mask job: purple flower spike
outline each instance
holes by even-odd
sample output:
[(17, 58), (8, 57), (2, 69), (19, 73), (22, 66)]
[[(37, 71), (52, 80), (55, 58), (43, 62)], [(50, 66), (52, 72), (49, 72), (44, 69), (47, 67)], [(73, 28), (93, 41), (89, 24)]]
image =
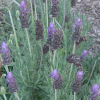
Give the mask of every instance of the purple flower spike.
[(60, 89), (62, 85), (62, 79), (60, 75), (58, 73), (56, 68), (50, 75), (50, 77), (54, 79), (53, 82), (53, 88), (56, 89)]
[(75, 19), (75, 25), (81, 27), (82, 23), (82, 21), (79, 17), (76, 21)]
[(17, 84), (16, 85), (15, 79), (10, 71), (9, 73), (8, 71), (6, 78), (6, 82), (7, 82), (10, 93), (13, 94), (13, 93), (18, 91)]
[(92, 88), (91, 86), (91, 92), (93, 92), (98, 93), (99, 91), (99, 85), (98, 84), (94, 84)]
[(77, 74), (79, 79), (82, 80), (83, 72), (84, 71), (78, 71)]
[(8, 48), (7, 47), (6, 43), (3, 41), (1, 45), (1, 51), (3, 62), (4, 65), (9, 65), (11, 62), (10, 52)]
[(55, 80), (57, 80), (59, 76), (59, 75), (57, 71), (57, 69), (55, 69), (50, 75), (50, 77), (54, 79)]
[(91, 86), (91, 95), (89, 96), (89, 100), (97, 100), (97, 98), (99, 94), (98, 95), (99, 89), (99, 85), (98, 84), (94, 84), (92, 88)]
[(80, 58), (81, 60), (85, 59), (88, 53), (87, 54), (87, 50), (84, 50), (81, 55)]
[(78, 71), (76, 75), (72, 86), (72, 90), (77, 93), (78, 93), (81, 87), (82, 81), (83, 71)]
[(27, 11), (28, 11), (25, 6), (25, 1), (21, 1), (19, 8), (20, 6), (20, 17), (19, 15), (20, 19), (22, 28), (28, 28), (29, 26), (28, 20)]

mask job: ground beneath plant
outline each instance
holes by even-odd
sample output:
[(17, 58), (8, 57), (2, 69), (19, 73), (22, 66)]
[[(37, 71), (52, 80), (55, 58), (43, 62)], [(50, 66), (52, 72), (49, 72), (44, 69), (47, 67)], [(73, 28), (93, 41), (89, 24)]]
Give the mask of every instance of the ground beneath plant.
[(77, 0), (80, 2), (77, 2), (75, 7), (73, 7), (74, 10), (78, 10), (80, 15), (82, 13), (83, 13), (87, 16), (87, 20), (90, 21), (91, 27), (89, 32), (88, 33), (89, 37), (94, 39), (91, 41), (93, 42), (93, 46), (92, 44), (89, 48), (87, 48), (89, 55), (92, 55), (93, 57), (97, 55), (100, 48), (100, 0), (94, 0), (96, 1), (92, 0)]

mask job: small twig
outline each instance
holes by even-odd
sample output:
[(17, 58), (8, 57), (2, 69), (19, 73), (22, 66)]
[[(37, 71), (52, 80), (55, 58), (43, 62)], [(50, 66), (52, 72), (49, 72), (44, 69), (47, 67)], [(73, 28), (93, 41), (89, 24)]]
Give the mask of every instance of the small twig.
[(40, 70), (42, 66), (43, 54), (42, 43), (40, 39), (41, 52), (41, 56), (40, 65)]
[(87, 84), (88, 85), (92, 75), (96, 65), (97, 61), (96, 59), (91, 73), (88, 81)]
[(21, 5), (15, 0), (12, 1), (14, 2), (19, 6)]
[[(69, 75), (69, 79), (70, 79), (73, 67), (73, 63), (72, 62)], [(74, 40), (73, 52), (73, 55), (75, 53), (76, 43)]]
[(65, 20), (65, 16), (66, 6), (66, 0), (64, 0), (64, 17), (62, 25), (63, 28)]
[(57, 89), (55, 89), (55, 100), (57, 100)]
[(76, 92), (74, 92), (74, 100), (75, 100)]
[(46, 11), (47, 23), (47, 28), (48, 26), (48, 5), (47, 0), (46, 1)]
[(30, 41), (27, 28), (25, 28), (25, 30), (28, 42), (29, 50), (31, 58), (32, 57), (31, 46), (30, 45)]

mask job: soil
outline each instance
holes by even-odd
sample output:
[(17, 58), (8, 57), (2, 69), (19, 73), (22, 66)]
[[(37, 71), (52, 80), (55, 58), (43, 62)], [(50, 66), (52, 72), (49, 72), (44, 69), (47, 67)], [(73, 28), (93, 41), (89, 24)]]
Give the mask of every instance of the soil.
[(88, 48), (87, 48), (89, 55), (92, 55), (93, 57), (97, 55), (100, 47), (100, 0), (94, 0), (96, 1), (92, 0), (78, 0), (76, 4), (72, 9), (75, 11), (75, 10), (79, 10), (78, 11), (80, 14), (83, 13), (87, 16), (87, 20), (90, 22), (91, 26), (90, 31), (89, 30), (88, 34), (90, 38), (93, 38), (92, 43), (93, 41), (93, 45), (92, 45)]

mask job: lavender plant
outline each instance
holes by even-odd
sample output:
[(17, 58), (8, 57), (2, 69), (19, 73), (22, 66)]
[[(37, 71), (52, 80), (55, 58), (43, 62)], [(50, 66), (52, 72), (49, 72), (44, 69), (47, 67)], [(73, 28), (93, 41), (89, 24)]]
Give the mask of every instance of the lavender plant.
[[(0, 79), (1, 90), (0, 91), (0, 100), (4, 99), (11, 100), (84, 100), (91, 99), (96, 100), (99, 95), (99, 82), (98, 65), (98, 60), (96, 64), (95, 63), (96, 69), (93, 70), (96, 71), (96, 74), (93, 73), (88, 83), (89, 76), (92, 69), (91, 67), (94, 63), (94, 59), (88, 57), (88, 52), (87, 48), (90, 44), (90, 41), (86, 34), (89, 30), (89, 23), (84, 20), (86, 20), (83, 15), (81, 16), (77, 15), (73, 17), (70, 12), (71, 6), (72, 1), (68, 0), (61, 0), (63, 1), (57, 0), (33, 0), (27, 1), (30, 5), (29, 9), (26, 8), (27, 4), (26, 1), (16, 0), (10, 0), (5, 4), (8, 4), (4, 7), (5, 11), (4, 12), (6, 16), (8, 10), (9, 15), (5, 21), (9, 24), (10, 30), (10, 35), (7, 35), (7, 38), (2, 41), (0, 40), (1, 47), (0, 48), (0, 60), (2, 57), (2, 75)], [(90, 87), (95, 84), (92, 88), (90, 93)], [(98, 78), (93, 78), (97, 74)], [(1, 31), (2, 35), (4, 33)], [(82, 75), (84, 71), (84, 76)], [(67, 15), (66, 17), (65, 19), (65, 15)], [(73, 25), (73, 30), (72, 28)]]

